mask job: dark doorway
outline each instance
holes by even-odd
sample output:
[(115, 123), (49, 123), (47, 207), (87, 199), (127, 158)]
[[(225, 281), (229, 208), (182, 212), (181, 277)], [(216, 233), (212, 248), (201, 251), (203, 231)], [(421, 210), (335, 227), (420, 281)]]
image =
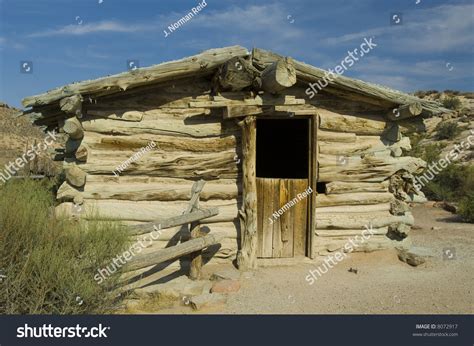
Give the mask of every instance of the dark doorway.
[(309, 170), (308, 156), (309, 144), (309, 119), (257, 119), (257, 142), (256, 169), (257, 177), (270, 178), (278, 178), (303, 179), (308, 178)]
[(284, 258), (305, 256), (307, 245), (307, 226), (308, 208), (311, 196), (302, 193), (307, 193), (309, 186), (310, 167), (309, 162), (311, 156), (309, 152), (310, 144), (310, 119), (257, 119), (256, 171), (257, 195), (258, 243), (257, 256), (261, 258)]

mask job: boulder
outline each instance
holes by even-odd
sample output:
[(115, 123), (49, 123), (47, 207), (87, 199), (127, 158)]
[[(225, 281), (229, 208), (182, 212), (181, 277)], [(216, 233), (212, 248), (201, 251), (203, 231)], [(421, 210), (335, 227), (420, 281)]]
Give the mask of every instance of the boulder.
[(240, 287), (240, 282), (235, 280), (222, 280), (214, 283), (211, 289), (212, 294), (213, 293), (230, 293), (239, 291)]
[(207, 293), (197, 296), (193, 297), (190, 299), (190, 303), (193, 309), (196, 310), (200, 310), (204, 308), (209, 308), (218, 307), (226, 303), (227, 301), (227, 296), (224, 294), (213, 294)]
[(412, 266), (417, 266), (426, 262), (427, 257), (433, 257), (433, 253), (430, 249), (419, 247), (412, 247), (410, 248), (397, 248), (398, 253), (398, 257), (401, 261), (406, 263)]

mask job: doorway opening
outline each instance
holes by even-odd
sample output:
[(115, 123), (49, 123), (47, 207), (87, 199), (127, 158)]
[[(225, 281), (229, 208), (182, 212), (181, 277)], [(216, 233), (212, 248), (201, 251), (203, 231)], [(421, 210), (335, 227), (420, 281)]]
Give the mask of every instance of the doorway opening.
[(310, 201), (310, 196), (305, 194), (308, 190), (311, 165), (310, 140), (310, 118), (295, 119), (291, 118), (279, 119), (271, 119), (257, 119), (256, 163), (258, 238), (257, 256), (261, 258), (277, 258), (300, 257), (306, 256), (308, 220)]
[(309, 119), (257, 119), (257, 156), (256, 171), (257, 177), (268, 178), (303, 179), (307, 179), (309, 174), (309, 164), (308, 160), (309, 142)]

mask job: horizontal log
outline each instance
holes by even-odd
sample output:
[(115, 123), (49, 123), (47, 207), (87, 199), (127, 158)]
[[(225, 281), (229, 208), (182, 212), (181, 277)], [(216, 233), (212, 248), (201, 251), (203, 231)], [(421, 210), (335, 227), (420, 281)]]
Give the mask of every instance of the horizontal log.
[(352, 252), (371, 252), (379, 250), (389, 249), (393, 248), (397, 246), (402, 246), (403, 242), (397, 241), (392, 240), (385, 235), (372, 235), (369, 239), (364, 242), (354, 242), (354, 246), (350, 241), (354, 236), (344, 237), (346, 236), (336, 237), (318, 237), (318, 241), (315, 247), (315, 252), (321, 255), (326, 255), (331, 252), (338, 251), (342, 251), (346, 252), (349, 250), (344, 246), (350, 245), (352, 249)]
[(379, 136), (357, 136), (357, 140), (352, 143), (340, 143), (334, 146), (334, 143), (321, 141), (319, 143), (319, 150), (320, 154), (341, 155), (348, 156), (355, 155), (359, 155), (388, 150), (393, 151), (399, 148), (406, 151), (411, 150), (410, 140), (408, 137), (404, 137), (399, 141), (395, 143), (384, 140)]
[(385, 212), (355, 213), (341, 215), (337, 213), (316, 213), (316, 230), (321, 229), (362, 229), (367, 226), (367, 227), (371, 224), (373, 228), (379, 228), (389, 226), (393, 224), (402, 223), (410, 225), (414, 225), (414, 219), (410, 212), (404, 215), (398, 216), (393, 215), (389, 212), (385, 211)]
[(90, 132), (85, 132), (83, 142), (89, 146), (92, 150), (132, 150), (139, 149), (148, 145), (153, 141), (157, 148), (163, 151), (179, 151), (202, 152), (219, 152), (234, 149), (237, 145), (237, 136), (232, 135), (221, 137), (201, 138), (179, 137), (163, 135), (143, 134), (139, 134), (127, 136), (121, 135), (107, 135)]
[[(236, 178), (238, 175), (239, 167), (235, 151), (204, 154), (194, 154), (186, 152), (179, 153), (170, 153), (154, 151), (153, 153), (146, 153), (141, 158), (127, 166), (123, 163), (130, 157), (91, 157), (87, 163), (79, 165), (83, 170), (90, 174), (112, 174), (113, 171), (117, 171), (117, 174), (128, 175), (145, 175), (165, 177), (188, 178), (196, 178), (201, 177), (210, 179), (219, 177), (224, 178)], [(123, 170), (119, 174), (117, 166), (124, 164)]]
[(184, 255), (186, 255), (219, 243), (223, 239), (219, 236), (211, 234), (202, 237), (193, 239), (177, 245), (160, 250), (150, 254), (137, 255), (129, 262), (125, 268), (126, 271), (131, 271), (162, 263), (166, 261), (178, 258)]
[(373, 204), (388, 203), (395, 198), (392, 193), (386, 192), (371, 192), (367, 193), (357, 193), (335, 194), (328, 195), (322, 194), (318, 194), (316, 198), (316, 207), (340, 206), (345, 205), (364, 205)]
[(125, 121), (138, 122), (142, 121), (144, 114), (144, 112), (133, 110), (126, 111), (118, 110), (107, 110), (87, 109), (87, 115), (92, 116), (100, 117), (110, 119), (121, 120)]
[[(168, 244), (171, 244), (181, 240), (182, 241), (190, 239), (190, 235), (189, 226), (181, 225), (161, 230), (158, 239), (154, 239), (147, 233), (139, 235), (132, 235), (131, 239), (138, 241), (140, 240), (150, 242), (164, 242)], [(234, 241), (234, 242), (240, 239), (240, 221), (236, 219), (233, 221), (207, 223), (207, 220), (203, 220), (200, 224), (203, 231), (207, 233), (218, 234), (227, 239)], [(126, 230), (130, 227), (145, 225), (150, 222), (118, 220), (113, 221), (120, 223)], [(111, 221), (97, 220), (87, 220), (83, 219), (80, 221), (86, 225), (107, 224)]]
[(389, 181), (385, 181), (378, 183), (351, 182), (344, 182), (337, 181), (326, 184), (326, 194), (343, 194), (347, 193), (370, 192), (388, 192)]
[(383, 133), (386, 126), (386, 121), (380, 116), (364, 115), (362, 116), (344, 115), (336, 113), (323, 109), (318, 109), (318, 112), (320, 120), (319, 126), (321, 129), (342, 132), (354, 133), (362, 135), (380, 135)]
[[(355, 230), (346, 229), (331, 229), (329, 230), (316, 230), (315, 234), (320, 237), (340, 237), (361, 235), (362, 231), (366, 230), (354, 229)], [(372, 228), (370, 231), (371, 234), (376, 235), (384, 235), (388, 233), (389, 228), (388, 226), (386, 227), (376, 228)]]
[(317, 133), (317, 137), (318, 141), (323, 142), (333, 142), (352, 143), (356, 141), (357, 137), (355, 133), (348, 133), (332, 131), (326, 131), (319, 129), (318, 129)]
[(203, 220), (213, 216), (217, 216), (219, 212), (218, 208), (211, 208), (209, 209), (203, 209), (184, 214), (169, 218), (163, 219), (157, 219), (150, 223), (146, 224), (137, 225), (129, 228), (132, 234), (137, 235), (151, 232), (155, 230), (155, 226), (159, 230), (181, 225), (188, 224), (192, 222)]
[[(188, 206), (188, 202), (184, 201), (163, 202), (159, 201), (140, 201), (136, 202), (130, 201), (108, 200), (85, 200), (80, 216), (82, 219), (91, 220), (95, 219), (102, 220), (110, 219), (114, 220), (123, 221), (127, 220), (132, 221), (137, 221), (152, 222), (157, 219), (164, 219), (182, 215)], [(212, 201), (201, 202), (200, 208), (207, 209), (217, 207), (219, 210), (219, 214), (206, 219), (206, 223), (234, 221), (238, 216), (238, 204), (237, 200), (210, 200)], [(56, 211), (57, 215), (70, 216), (74, 214), (73, 203), (66, 202), (56, 206)]]
[[(368, 204), (364, 204), (362, 201), (361, 205), (355, 205), (348, 203), (349, 205), (328, 206), (324, 207), (316, 207), (316, 213), (350, 213), (364, 212), (387, 211), (391, 210), (391, 203)], [(322, 195), (318, 195), (317, 198)], [(338, 195), (341, 196), (343, 195)]]
[[(80, 192), (66, 182), (61, 185), (57, 193), (57, 199), (66, 201), (71, 200), (79, 193), (86, 199), (113, 199), (118, 200), (141, 201), (153, 200), (162, 201), (175, 201), (179, 200), (188, 201), (191, 196), (190, 187), (193, 182), (188, 180), (167, 178), (152, 178), (134, 179), (128, 176), (98, 176), (90, 175), (87, 183)], [(208, 181), (200, 195), (201, 200), (219, 199), (223, 200), (236, 199), (239, 194), (236, 180), (225, 180)], [(93, 180), (95, 177), (100, 177), (100, 179)]]
[(198, 138), (211, 137), (219, 137), (225, 135), (229, 135), (238, 133), (238, 128), (234, 124), (227, 122), (223, 122), (218, 118), (212, 119), (211, 123), (209, 119), (196, 119), (190, 120), (175, 118), (167, 118), (160, 121), (150, 120), (144, 120), (140, 122), (132, 122), (90, 117), (84, 117), (82, 124), (85, 131), (95, 132), (104, 134), (123, 135), (151, 134)]
[(355, 162), (348, 161), (348, 164), (344, 165), (339, 165), (320, 167), (319, 172), (319, 182), (344, 181), (351, 181), (358, 182), (362, 181), (371, 182), (380, 182), (387, 179), (399, 170), (404, 170), (410, 173), (417, 173), (423, 170), (426, 166), (426, 162), (421, 159), (412, 157), (379, 157), (367, 155), (359, 161)]
[(197, 55), (180, 60), (168, 62), (153, 66), (102, 78), (71, 84), (66, 87), (57, 88), (44, 94), (28, 97), (22, 100), (23, 107), (44, 105), (59, 100), (70, 93), (85, 94), (103, 93), (106, 91), (111, 94), (123, 90), (147, 84), (152, 84), (181, 77), (191, 76), (208, 71), (210, 72), (216, 69), (222, 64), (227, 61), (233, 56), (247, 56), (249, 53), (246, 48), (238, 46), (229, 47), (209, 50)]

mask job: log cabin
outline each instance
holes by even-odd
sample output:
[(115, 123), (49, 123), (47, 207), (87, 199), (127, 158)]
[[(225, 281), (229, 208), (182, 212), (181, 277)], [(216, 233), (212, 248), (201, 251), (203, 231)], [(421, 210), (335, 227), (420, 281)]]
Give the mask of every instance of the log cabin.
[[(57, 193), (57, 212), (72, 214), (81, 206), (80, 217), (86, 220), (94, 210), (97, 216), (121, 221), (126, 225), (137, 225), (182, 214), (187, 207), (193, 183), (203, 179), (206, 183), (200, 195), (200, 208), (216, 208), (220, 211), (201, 221), (201, 231), (221, 236), (220, 245), (208, 247), (202, 254), (206, 261), (232, 261), (244, 270), (257, 267), (260, 259), (297, 258), (315, 258), (343, 248), (345, 243), (369, 226), (374, 234), (353, 250), (366, 252), (393, 247), (406, 241), (413, 221), (410, 204), (425, 201), (423, 194), (414, 188), (413, 174), (421, 172), (426, 164), (423, 160), (405, 155), (411, 148), (408, 134), (423, 130), (423, 118), (447, 111), (436, 102), (424, 100), (392, 89), (335, 74), (324, 89), (316, 90), (314, 84), (326, 77), (326, 71), (270, 51), (234, 46), (208, 50), (194, 56), (101, 78), (74, 83), (38, 95), (25, 98), (22, 102), (35, 124), (68, 134), (62, 157), (65, 178)], [(164, 231), (147, 251), (162, 249), (189, 239), (189, 230), (173, 227)], [(151, 143), (155, 146), (135, 160), (129, 159)]]

